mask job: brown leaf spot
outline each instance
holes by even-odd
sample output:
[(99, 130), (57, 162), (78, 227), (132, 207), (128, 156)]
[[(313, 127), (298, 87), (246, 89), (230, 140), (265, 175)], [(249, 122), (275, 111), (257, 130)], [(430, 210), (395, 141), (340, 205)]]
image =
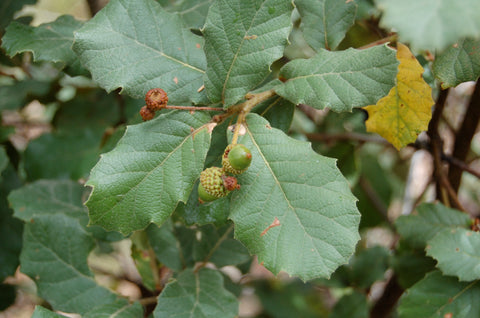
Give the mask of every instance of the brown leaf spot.
[(346, 0), (345, 4), (346, 3), (347, 4), (354, 1), (355, 0)]
[(203, 84), (201, 87), (197, 89), (197, 92), (200, 92), (204, 90), (205, 86)]
[(201, 47), (200, 43), (196, 43), (196, 48), (198, 49), (202, 48)]
[(173, 80), (175, 83), (176, 84), (178, 84), (178, 78), (176, 77), (174, 77)]
[(452, 45), (454, 49), (455, 48), (458, 48), (458, 43), (456, 43)]
[(272, 127), (268, 124), (266, 124), (266, 128), (268, 129), (272, 129)]
[(466, 232), (466, 236), (471, 236), (472, 234), (472, 232)]
[(257, 39), (257, 35), (248, 35), (243, 38), (246, 40), (253, 40)]
[(448, 303), (452, 303), (453, 302), (453, 298), (449, 298), (448, 301)]
[(454, 250), (457, 252), (459, 252), (459, 248), (458, 247)]
[(276, 227), (281, 225), (280, 222), (277, 217), (275, 217), (273, 222), (263, 231), (262, 232), (260, 235), (261, 237), (265, 235), (271, 228)]
[(444, 318), (453, 318), (453, 313), (446, 313), (444, 316)]

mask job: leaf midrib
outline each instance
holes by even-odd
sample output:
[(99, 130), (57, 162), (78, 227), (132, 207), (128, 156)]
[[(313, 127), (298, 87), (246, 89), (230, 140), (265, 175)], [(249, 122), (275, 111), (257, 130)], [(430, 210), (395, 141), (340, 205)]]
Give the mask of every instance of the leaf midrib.
[(226, 75), (222, 90), (222, 103), (225, 104), (225, 93), (227, 89), (227, 84), (229, 80), (233, 67), (236, 63), (236, 61), (245, 41), (246, 35), (248, 35), (251, 29), (253, 24), (256, 19), (258, 14), (264, 6), (264, 5), (266, 1), (263, 1), (261, 5), (254, 15), (248, 28), (243, 34), (241, 42), (236, 51)]

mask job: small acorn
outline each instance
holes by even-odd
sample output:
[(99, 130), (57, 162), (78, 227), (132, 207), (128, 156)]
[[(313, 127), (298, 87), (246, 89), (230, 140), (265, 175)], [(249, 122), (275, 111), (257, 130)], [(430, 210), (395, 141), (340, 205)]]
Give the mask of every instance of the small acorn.
[(166, 106), (168, 102), (168, 98), (167, 94), (163, 89), (159, 88), (153, 88), (155, 89), (151, 89), (146, 93), (145, 97), (146, 107), (152, 111), (156, 111), (166, 107)]
[(241, 144), (236, 144), (234, 145), (230, 144), (226, 148), (222, 157), (222, 164), (225, 171), (232, 174), (240, 174), (246, 171), (250, 165), (252, 160), (252, 156), (250, 151), (245, 145)]
[(153, 119), (155, 115), (155, 112), (150, 109), (146, 106), (143, 106), (140, 111), (140, 114), (143, 120), (143, 121), (147, 121)]
[(224, 175), (222, 169), (218, 167), (211, 167), (204, 170), (200, 175), (200, 181), (198, 187), (198, 191), (199, 199), (200, 203), (212, 201), (227, 195), (229, 191), (225, 188), (224, 183), (222, 176)]

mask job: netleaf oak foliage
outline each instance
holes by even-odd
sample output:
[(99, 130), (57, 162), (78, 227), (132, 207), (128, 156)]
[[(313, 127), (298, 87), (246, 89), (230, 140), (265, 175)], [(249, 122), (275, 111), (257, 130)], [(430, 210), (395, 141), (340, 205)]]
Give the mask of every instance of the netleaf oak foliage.
[[(330, 316), (367, 316), (369, 289), (391, 268), (405, 293), (397, 310), (401, 317), (457, 316), (472, 317), (480, 308), (467, 302), (480, 294), (478, 261), (480, 237), (466, 214), (439, 204), (420, 204), (418, 213), (401, 217), (389, 228), (402, 238), (391, 254), (384, 247), (367, 248), (360, 243), (360, 219), (368, 225), (371, 211), (351, 191), (363, 198), (373, 191), (364, 184), (380, 185), (376, 205), (390, 204), (393, 182), (385, 182), (378, 151), (361, 167), (356, 159), (363, 144), (346, 143), (331, 149), (341, 161), (319, 154), (326, 153), (324, 145), (312, 145), (307, 139), (319, 126), (367, 132), (377, 132), (398, 150), (412, 143), (430, 124), (433, 92), (478, 79), (480, 72), (480, 4), (474, 0), (442, 1), (434, 16), (425, 11), (436, 5), (432, 1), (358, 0), (210, 0), (206, 1), (112, 0), (87, 22), (65, 15), (54, 21), (34, 27), (19, 20), (1, 27), (2, 48), (32, 80), (16, 80), (15, 75), (1, 76), (7, 85), (0, 92), (11, 99), (0, 100), (0, 109), (18, 109), (33, 96), (43, 95), (46, 104), (52, 102), (55, 129), (30, 143), (12, 165), (5, 149), (0, 147), (1, 196), (8, 201), (1, 232), (16, 238), (1, 256), (2, 279), (13, 274), (20, 261), (21, 271), (35, 280), (39, 294), (53, 310), (80, 314), (84, 317), (112, 316), (135, 317), (151, 314), (155, 317), (238, 317), (241, 280), (234, 283), (220, 268), (231, 264), (246, 273), (252, 260), (275, 275), (286, 273), (307, 286), (313, 282), (333, 287), (354, 287), (355, 292), (344, 294)], [(144, 299), (132, 302), (97, 282), (87, 259), (94, 249), (99, 254), (112, 242), (129, 240)], [(313, 307), (293, 305), (293, 316), (313, 316)], [(73, 101), (61, 94), (50, 91), (62, 86), (75, 87)], [(36, 79), (46, 65), (56, 70), (50, 82)], [(40, 306), (33, 317), (61, 316)], [(258, 293), (273, 318), (275, 310), (258, 287)], [(375, 28), (374, 37), (361, 35), (366, 24)], [(8, 4), (4, 19), (12, 19), (16, 6)], [(25, 60), (39, 68), (26, 73)], [(14, 60), (20, 53), (33, 59)], [(50, 147), (62, 150), (58, 159)], [(371, 181), (361, 175), (370, 169)], [(425, 16), (430, 17), (431, 28), (424, 23)], [(162, 103), (151, 102), (157, 93)], [(436, 301), (429, 302), (433, 287)], [(74, 143), (80, 151), (69, 152)], [(316, 119), (321, 112), (325, 122)]]

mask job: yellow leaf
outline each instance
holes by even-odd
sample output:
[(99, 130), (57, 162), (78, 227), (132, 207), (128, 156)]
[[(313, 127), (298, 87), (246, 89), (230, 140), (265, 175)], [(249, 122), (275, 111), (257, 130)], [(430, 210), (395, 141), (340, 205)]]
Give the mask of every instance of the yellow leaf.
[(376, 105), (369, 105), (364, 108), (370, 116), (366, 122), (367, 131), (377, 133), (386, 139), (398, 149), (403, 147), (410, 143), (415, 141), (420, 132), (427, 130), (428, 124), (431, 118), (431, 108), (434, 102), (431, 96), (432, 89), (423, 79), (422, 75), (424, 70), (405, 44), (398, 43), (397, 48), (397, 58), (399, 62), (396, 86), (391, 89), (388, 95), (379, 100)]

